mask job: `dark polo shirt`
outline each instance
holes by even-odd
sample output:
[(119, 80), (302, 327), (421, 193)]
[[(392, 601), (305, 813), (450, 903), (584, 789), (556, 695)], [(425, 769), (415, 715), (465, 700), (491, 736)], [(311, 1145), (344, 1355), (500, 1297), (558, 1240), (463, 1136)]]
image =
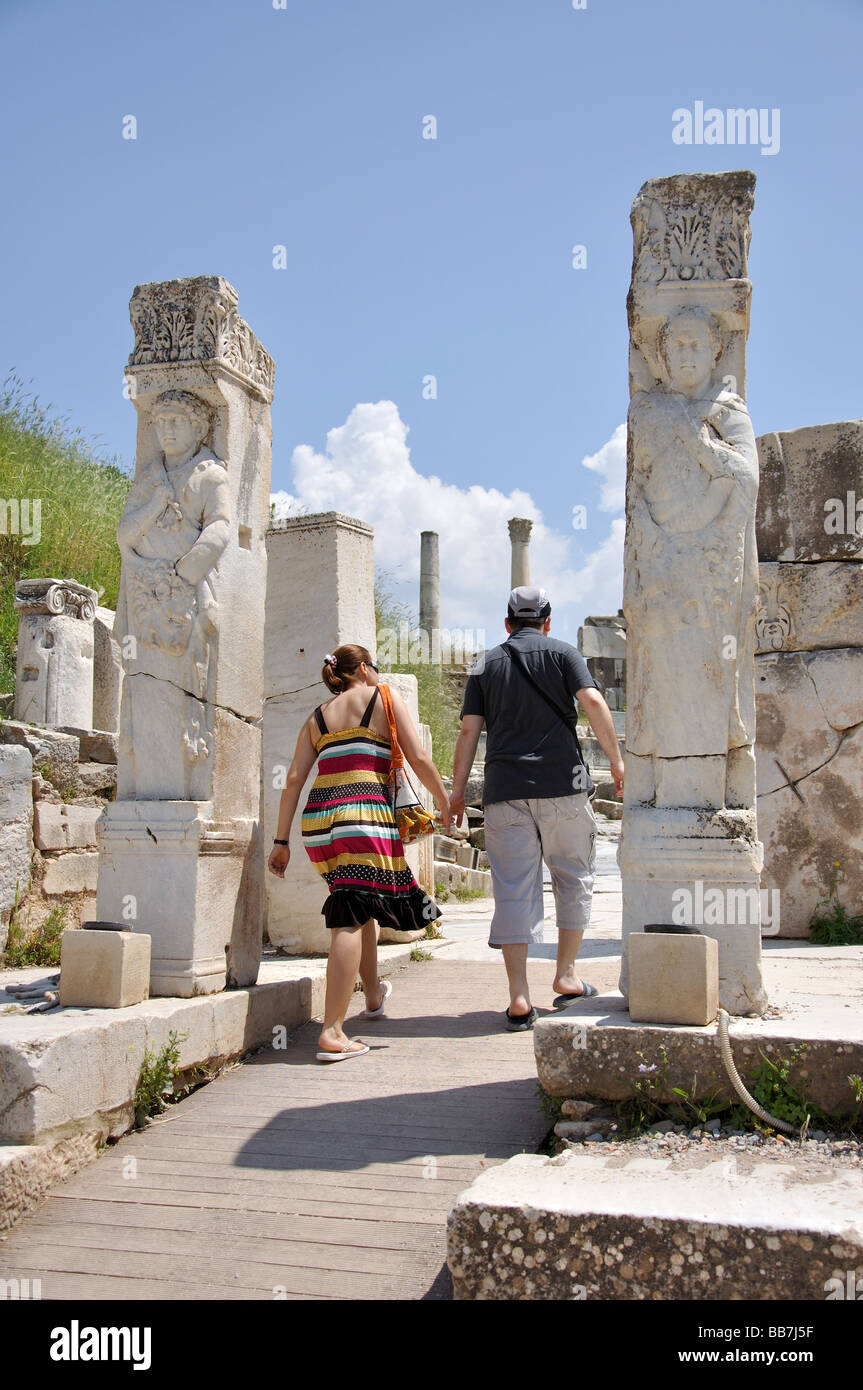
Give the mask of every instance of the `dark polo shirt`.
[[(580, 771), (584, 764), (570, 729), (541, 698), (499, 645), (488, 652), (468, 678), (461, 715), (482, 715), (487, 731), (483, 804), (509, 800), (558, 797), (595, 789), (591, 780)], [(533, 678), (563, 709), (571, 706), (578, 689), (599, 688), (577, 648), (532, 628), (522, 628), (507, 640), (520, 652)]]

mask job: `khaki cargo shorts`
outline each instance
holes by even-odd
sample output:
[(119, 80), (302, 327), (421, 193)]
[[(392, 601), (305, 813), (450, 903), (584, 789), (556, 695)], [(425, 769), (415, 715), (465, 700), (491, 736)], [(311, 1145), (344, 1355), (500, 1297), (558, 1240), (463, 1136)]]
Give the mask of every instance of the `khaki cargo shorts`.
[(556, 907), (556, 924), (559, 930), (584, 930), (588, 927), (594, 878), (596, 819), (587, 794), (583, 792), (555, 798), (533, 798), (491, 803), (485, 807), (485, 845), (491, 868), (495, 906), (488, 945), (498, 948), (510, 944), (541, 944), (543, 940), (543, 860), (549, 869)]

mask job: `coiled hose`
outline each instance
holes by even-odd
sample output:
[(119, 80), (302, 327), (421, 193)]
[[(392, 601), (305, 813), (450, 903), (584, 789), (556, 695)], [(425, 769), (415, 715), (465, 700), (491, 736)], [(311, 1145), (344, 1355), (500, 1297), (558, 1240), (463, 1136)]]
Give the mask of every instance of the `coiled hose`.
[(769, 1114), (756, 1102), (746, 1089), (737, 1070), (732, 1054), (729, 1035), (729, 1016), (726, 1010), (720, 1008), (718, 1013), (720, 1049), (723, 1062), (734, 1089), (740, 1099), (757, 1117), (770, 1126), (790, 1134), (798, 1134), (798, 1128)]

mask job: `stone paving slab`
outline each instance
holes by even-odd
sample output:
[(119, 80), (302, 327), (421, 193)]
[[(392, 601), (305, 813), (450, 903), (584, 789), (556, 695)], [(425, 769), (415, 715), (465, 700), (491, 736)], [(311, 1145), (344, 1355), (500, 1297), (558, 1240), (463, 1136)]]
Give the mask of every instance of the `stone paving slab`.
[(747, 1172), (708, 1154), (697, 1167), (671, 1169), (671, 1159), (566, 1152), (555, 1158), (521, 1155), (479, 1176), (453, 1207), (448, 1226), (448, 1256), (456, 1300), (759, 1300), (824, 1299), (828, 1280), (838, 1278), (844, 1288), (849, 1271), (863, 1276), (863, 1170), (836, 1166), (822, 1179), (779, 1164), (754, 1164)]
[[(43, 1299), (243, 1299), (247, 1298), (434, 1299), (450, 1296), (445, 1260), (446, 1217), (458, 1195), (484, 1169), (523, 1151), (534, 1152), (550, 1125), (538, 1102), (531, 1035), (504, 1032), (505, 976), (499, 957), (495, 967), (434, 957), (396, 970), (388, 1017), (375, 1021), (358, 1019), (363, 997), (355, 996), (348, 1032), (372, 1043), (371, 1054), (327, 1067), (314, 1061), (318, 1024), (301, 1026), (283, 1050), (268, 1048), (226, 1072), (139, 1133), (127, 1135), (89, 1167), (62, 1183), (0, 1242), (0, 1278), (41, 1278)], [(550, 999), (553, 965), (540, 959), (528, 967), (537, 999)]]
[[(766, 1056), (787, 1058), (801, 1042), (806, 1046), (791, 1074), (812, 1101), (829, 1113), (852, 1114), (858, 1109), (848, 1076), (863, 1075), (863, 947), (819, 947), (807, 942), (766, 942), (762, 966), (771, 1009), (764, 1018), (733, 1017), (729, 1031), (734, 1062), (744, 1079)], [(736, 1099), (721, 1060), (717, 1023), (703, 1027), (632, 1022), (615, 983), (603, 989), (607, 976), (595, 971), (601, 995), (537, 1023), (534, 1032), (538, 1076), (545, 1089), (557, 1096), (621, 1099), (633, 1095), (641, 1066), (657, 1066), (653, 1079), (657, 1099), (672, 1101), (675, 1085), (702, 1099), (713, 1092), (731, 1102)]]

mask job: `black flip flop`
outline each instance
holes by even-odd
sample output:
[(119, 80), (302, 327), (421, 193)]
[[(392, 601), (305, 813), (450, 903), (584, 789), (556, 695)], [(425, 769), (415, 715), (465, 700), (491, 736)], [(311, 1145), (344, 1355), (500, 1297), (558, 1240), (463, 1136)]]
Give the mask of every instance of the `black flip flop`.
[(538, 1012), (536, 1008), (532, 1007), (529, 1014), (512, 1016), (507, 1008), (505, 1015), (506, 1027), (508, 1031), (514, 1032), (530, 1030), (538, 1017)]
[(559, 1010), (567, 1007), (571, 1004), (586, 998), (594, 997), (598, 995), (598, 989), (586, 981), (582, 981), (583, 987), (583, 992), (576, 994), (562, 994), (554, 998), (553, 1003), (553, 1008)]

